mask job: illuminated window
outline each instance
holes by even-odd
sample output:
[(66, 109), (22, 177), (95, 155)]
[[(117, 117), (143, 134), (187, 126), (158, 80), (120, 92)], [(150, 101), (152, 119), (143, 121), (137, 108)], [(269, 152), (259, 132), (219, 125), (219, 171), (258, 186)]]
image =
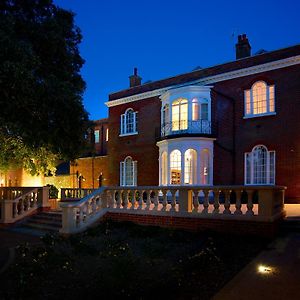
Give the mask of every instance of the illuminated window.
[(184, 130), (188, 128), (188, 100), (186, 99), (181, 98), (176, 100), (172, 103), (172, 130), (175, 131), (180, 130)]
[(209, 164), (209, 150), (207, 149), (203, 149), (201, 152), (200, 160), (201, 174), (201, 184), (204, 185), (210, 184)]
[(195, 97), (192, 101), (192, 121), (196, 121), (199, 120), (199, 104), (197, 99)]
[(95, 139), (95, 143), (99, 143), (100, 139), (100, 134), (99, 130), (95, 130), (94, 133)]
[(132, 160), (132, 158), (131, 157), (127, 157), (125, 160), (120, 163), (120, 185), (123, 186), (133, 186), (137, 185), (137, 162)]
[(173, 150), (170, 155), (170, 183), (173, 184), (178, 185), (176, 184), (181, 184), (181, 152), (178, 150)]
[(121, 115), (121, 135), (134, 134), (138, 133), (137, 132), (137, 112), (134, 112), (133, 109), (129, 108), (131, 109), (127, 109), (125, 113)]
[(110, 129), (106, 128), (106, 141), (108, 141), (109, 137), (109, 130)]
[(268, 86), (264, 81), (259, 81), (254, 83), (251, 89), (245, 91), (245, 116), (249, 116), (262, 115), (270, 114), (275, 112), (275, 104), (274, 85)]
[(245, 184), (251, 185), (251, 184), (255, 185), (266, 184), (275, 184), (275, 151), (269, 151), (264, 145), (260, 145), (253, 148), (252, 152), (245, 153)]
[(184, 158), (184, 183), (187, 184), (194, 184), (196, 181), (195, 177), (196, 171), (196, 165), (197, 155), (196, 151), (192, 149), (188, 149), (185, 153)]
[(162, 185), (166, 185), (168, 184), (167, 179), (168, 166), (167, 159), (167, 153), (168, 152), (164, 151), (161, 156), (161, 181)]

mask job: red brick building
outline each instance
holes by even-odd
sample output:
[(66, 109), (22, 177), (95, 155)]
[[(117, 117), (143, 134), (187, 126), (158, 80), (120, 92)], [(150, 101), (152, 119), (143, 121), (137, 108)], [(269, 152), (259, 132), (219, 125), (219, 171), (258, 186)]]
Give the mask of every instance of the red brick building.
[[(142, 85), (136, 69), (130, 80), (130, 88), (110, 95), (107, 104), (109, 108), (108, 126), (109, 130), (107, 164), (106, 170), (107, 184), (112, 185), (218, 185), (222, 184), (253, 185), (287, 185), (286, 199), (300, 199), (300, 45), (274, 51), (251, 55), (251, 48), (246, 35), (240, 35), (236, 47), (236, 60), (231, 62), (149, 83)], [(107, 127), (99, 125), (99, 137), (104, 138)], [(95, 147), (106, 151), (105, 143)]]

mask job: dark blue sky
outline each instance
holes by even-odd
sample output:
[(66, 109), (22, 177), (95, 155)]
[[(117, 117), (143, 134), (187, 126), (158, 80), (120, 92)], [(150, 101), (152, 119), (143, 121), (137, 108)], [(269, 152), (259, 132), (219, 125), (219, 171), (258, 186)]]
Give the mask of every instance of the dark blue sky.
[(235, 59), (236, 34), (247, 33), (254, 53), (260, 49), (273, 50), (300, 43), (300, 23), (299, 19), (300, 1), (296, 0), (274, 1), (235, 1), (159, 0), (143, 1), (127, 0), (53, 0), (56, 4), (66, 9), (71, 10), (76, 14), (76, 24), (82, 29), (83, 41), (80, 47), (82, 56), (86, 61), (82, 74), (87, 84), (87, 88), (84, 97), (84, 104), (92, 119), (99, 119), (107, 116), (107, 109), (104, 103), (108, 98), (109, 93), (127, 88), (129, 84), (128, 76), (132, 74), (134, 66), (138, 67), (139, 73), (144, 82), (150, 80), (156, 80), (182, 73), (189, 72), (197, 66), (206, 67)]

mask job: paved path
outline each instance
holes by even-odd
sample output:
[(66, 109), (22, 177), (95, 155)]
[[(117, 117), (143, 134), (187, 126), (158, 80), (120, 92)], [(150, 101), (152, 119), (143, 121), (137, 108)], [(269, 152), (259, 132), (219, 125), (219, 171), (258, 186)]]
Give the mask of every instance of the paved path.
[(27, 242), (31, 244), (36, 244), (41, 243), (41, 241), (39, 237), (26, 234), (13, 232), (8, 230), (4, 230), (0, 229), (0, 272), (4, 270), (3, 269), (10, 260), (12, 255), (13, 251), (9, 250), (14, 248), (18, 245)]
[[(220, 291), (213, 299), (216, 300), (258, 300), (262, 299), (283, 300), (300, 300), (300, 233), (291, 233), (285, 236), (277, 238), (269, 247), (269, 248), (261, 253)], [(264, 265), (273, 269), (269, 272), (265, 273), (258, 273), (258, 265)]]

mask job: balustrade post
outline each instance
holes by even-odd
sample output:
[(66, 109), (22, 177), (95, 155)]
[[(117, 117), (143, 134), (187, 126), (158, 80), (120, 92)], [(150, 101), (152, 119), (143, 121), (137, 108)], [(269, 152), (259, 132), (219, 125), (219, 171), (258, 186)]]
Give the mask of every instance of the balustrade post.
[(230, 207), (230, 196), (231, 192), (230, 190), (226, 190), (224, 193), (225, 195), (224, 210), (224, 212), (222, 213), (227, 214), (231, 214)]
[(153, 191), (149, 190), (148, 189), (147, 194), (146, 209), (147, 210), (151, 209), (150, 208), (151, 202), (151, 192)]
[(215, 214), (219, 214), (219, 212), (220, 202), (219, 204), (220, 190), (218, 189), (214, 190), (213, 189), (214, 195), (214, 208), (213, 213)]
[(142, 191), (139, 191), (139, 198), (138, 202), (139, 204), (138, 209), (141, 210), (142, 210), (143, 206), (143, 198), (144, 190), (140, 190)]
[(13, 223), (14, 215), (14, 205), (13, 200), (2, 200), (1, 205), (2, 203), (1, 210), (1, 219), (3, 223)]
[(38, 206), (41, 207), (50, 207), (49, 200), (49, 187), (47, 186), (43, 186), (45, 187), (38, 188)]
[(179, 188), (179, 211), (182, 212), (192, 212), (192, 190), (190, 190), (183, 188)]
[(163, 195), (163, 200), (162, 204), (163, 208), (162, 206), (162, 211), (167, 211), (167, 190), (163, 189), (162, 191)]
[(125, 195), (125, 196), (123, 208), (126, 209), (128, 208), (128, 204), (129, 200), (128, 202), (130, 191), (131, 190), (126, 190), (124, 191)]
[(131, 205), (131, 209), (134, 210), (135, 208), (136, 199), (135, 198), (137, 190), (132, 190), (132, 194)]
[(235, 192), (236, 196), (236, 202), (235, 207), (236, 209), (234, 213), (236, 215), (240, 215), (242, 214), (241, 207), (242, 206), (241, 203), (241, 196), (242, 194), (240, 190), (236, 190)]
[(264, 217), (271, 218), (276, 215), (284, 214), (283, 204), (284, 200), (284, 190), (262, 189), (263, 190), (258, 190), (258, 215)]
[(76, 213), (74, 208), (72, 207), (63, 207), (62, 205), (62, 226), (61, 233), (69, 234), (73, 233), (76, 228)]
[(254, 215), (253, 208), (253, 190), (247, 190), (247, 208), (246, 215), (250, 215), (250, 216)]
[(209, 190), (205, 189), (204, 191), (203, 189), (204, 196), (204, 200), (203, 205), (204, 209), (203, 209), (202, 213), (207, 214), (208, 212), (209, 202), (208, 198), (209, 192)]
[(199, 193), (202, 191), (200, 190), (195, 190), (197, 191), (193, 191), (193, 212), (197, 213), (199, 208)]
[(159, 202), (159, 191), (157, 190), (155, 191), (154, 192), (154, 206), (153, 210), (156, 211), (158, 210)]
[(117, 208), (120, 209), (121, 208), (122, 194), (123, 191), (121, 190), (118, 191), (117, 200)]
[(176, 194), (177, 190), (171, 190), (172, 198), (171, 203), (171, 207), (170, 211), (176, 211)]

